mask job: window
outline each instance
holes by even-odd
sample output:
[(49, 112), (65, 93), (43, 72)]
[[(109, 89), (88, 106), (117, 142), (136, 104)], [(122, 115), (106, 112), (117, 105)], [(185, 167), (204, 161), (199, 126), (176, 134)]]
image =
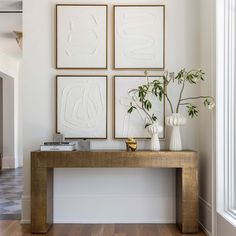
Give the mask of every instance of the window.
[(216, 44), (217, 58), (216, 62), (217, 78), (216, 92), (217, 102), (216, 127), (217, 127), (216, 144), (217, 166), (217, 212), (236, 226), (236, 82), (235, 84), (236, 76), (236, 16), (236, 12), (235, 8), (236, 0), (226, 0), (222, 1), (218, 0), (216, 17), (217, 21), (216, 33), (217, 39)]

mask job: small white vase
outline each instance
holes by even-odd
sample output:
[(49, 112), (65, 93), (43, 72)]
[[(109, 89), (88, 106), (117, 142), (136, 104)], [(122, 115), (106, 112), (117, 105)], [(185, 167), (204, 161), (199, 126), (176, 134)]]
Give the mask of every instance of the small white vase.
[(186, 118), (182, 116), (178, 113), (173, 113), (172, 115), (166, 118), (166, 123), (167, 125), (172, 127), (172, 131), (170, 143), (169, 150), (176, 151), (180, 151), (182, 150), (182, 146), (180, 130), (180, 126), (182, 126), (186, 124)]
[(160, 151), (160, 147), (159, 136), (158, 134), (161, 132), (163, 132), (163, 128), (162, 126), (157, 123), (159, 122), (155, 122), (154, 124), (148, 126), (147, 129), (149, 133), (151, 136), (151, 150), (156, 151)]

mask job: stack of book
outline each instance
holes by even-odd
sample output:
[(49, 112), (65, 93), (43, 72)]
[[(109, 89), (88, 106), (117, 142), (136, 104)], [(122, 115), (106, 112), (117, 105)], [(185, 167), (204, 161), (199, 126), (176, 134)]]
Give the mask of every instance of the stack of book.
[(70, 142), (44, 142), (44, 144), (40, 146), (40, 151), (74, 151), (76, 149), (75, 144), (76, 143)]

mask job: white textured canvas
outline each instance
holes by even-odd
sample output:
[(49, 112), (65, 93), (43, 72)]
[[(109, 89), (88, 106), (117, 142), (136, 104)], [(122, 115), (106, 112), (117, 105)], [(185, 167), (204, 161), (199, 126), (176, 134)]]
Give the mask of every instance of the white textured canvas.
[[(147, 80), (146, 77), (128, 77), (116, 76), (115, 79), (115, 138), (126, 138), (130, 137), (135, 138), (149, 138), (150, 136), (145, 127), (145, 116), (144, 112), (139, 110), (135, 110), (130, 114), (127, 112), (130, 106), (130, 102), (132, 102), (132, 100), (128, 94), (128, 90), (138, 88), (138, 86), (146, 84)], [(165, 116), (164, 99), (161, 103), (158, 98), (154, 96), (150, 96), (149, 99), (152, 103), (152, 108), (150, 111), (151, 115), (153, 113), (157, 116), (159, 124), (161, 124), (164, 128), (164, 114)], [(149, 81), (158, 80), (162, 81), (162, 77), (149, 77)], [(159, 138), (164, 138), (164, 134), (165, 132), (163, 128), (163, 132), (159, 134)]]
[(115, 6), (114, 10), (115, 18), (115, 68), (132, 68), (136, 69), (141, 68), (164, 68), (164, 6)]
[(57, 68), (106, 68), (107, 58), (107, 11), (107, 6), (102, 5), (98, 6), (68, 5), (58, 5), (57, 8)]
[(93, 76), (89, 77), (81, 76), (58, 76), (57, 79), (57, 131), (62, 133), (67, 138), (106, 138), (107, 131), (106, 120), (107, 115), (106, 106), (106, 76), (97, 77)]

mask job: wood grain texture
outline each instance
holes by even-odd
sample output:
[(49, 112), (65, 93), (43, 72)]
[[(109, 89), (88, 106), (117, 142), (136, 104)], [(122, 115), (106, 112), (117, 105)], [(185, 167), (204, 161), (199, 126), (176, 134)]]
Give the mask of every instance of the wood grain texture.
[(193, 168), (197, 167), (198, 162), (197, 153), (190, 151), (183, 151), (179, 152), (163, 151), (158, 152), (152, 151), (139, 151), (133, 152), (104, 150), (98, 151), (94, 151), (82, 152), (83, 151), (65, 152), (42, 152), (38, 151), (31, 154), (32, 158), (32, 164), (37, 168), (74, 168), (82, 167), (93, 168), (149, 168)]
[(197, 168), (185, 168), (181, 169), (177, 169), (176, 174), (176, 203), (177, 201), (176, 207), (177, 205), (176, 215), (177, 223), (182, 232), (187, 233), (197, 232), (198, 230), (198, 204), (198, 172)]
[(2, 169), (2, 153), (0, 153), (0, 172)]
[[(53, 222), (53, 169), (41, 168), (36, 168), (32, 170), (32, 173), (34, 173), (31, 178), (31, 206), (32, 212), (31, 216), (32, 226), (33, 232), (42, 233), (44, 233), (48, 231)], [(37, 214), (34, 213), (37, 212)]]
[(53, 168), (138, 168), (176, 168), (176, 220), (179, 227), (183, 233), (194, 233), (198, 232), (198, 157), (196, 152), (190, 151), (173, 152), (169, 151), (162, 151), (158, 152), (152, 151), (141, 151), (133, 152), (109, 150), (102, 150), (98, 151), (93, 151), (83, 152), (79, 151), (71, 152), (43, 152), (37, 151), (31, 153), (31, 231), (34, 233), (46, 233), (49, 229), (53, 222)]
[[(91, 224), (54, 224), (51, 229), (48, 233), (43, 235), (50, 236), (185, 236), (179, 232), (174, 224)], [(27, 236), (34, 235), (36, 234), (31, 234), (30, 229), (30, 225), (21, 225), (19, 221), (0, 221), (0, 236)], [(191, 234), (194, 236), (207, 236), (202, 232), (195, 234)]]

